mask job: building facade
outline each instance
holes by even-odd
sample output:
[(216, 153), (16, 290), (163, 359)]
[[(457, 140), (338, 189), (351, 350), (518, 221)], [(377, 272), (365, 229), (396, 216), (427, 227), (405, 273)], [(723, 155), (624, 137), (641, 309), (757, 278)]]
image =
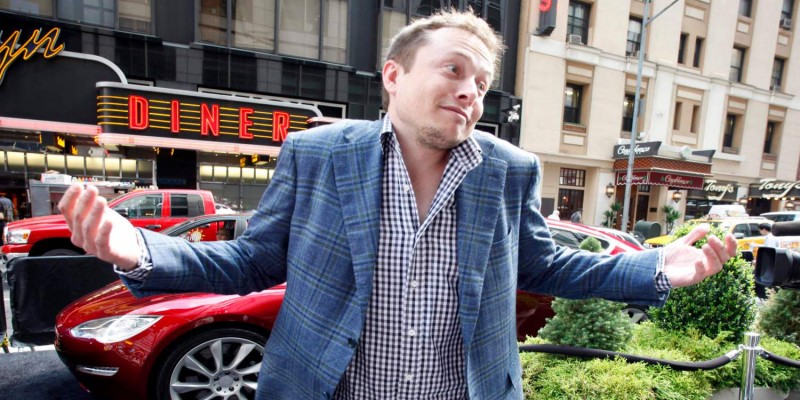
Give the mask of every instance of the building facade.
[[(412, 19), (445, 7), (472, 8), (504, 36), (510, 48), (517, 48), (521, 0), (120, 0), (89, 1), (69, 0), (0, 0), (1, 49), (11, 55), (0, 67), (0, 192), (7, 192), (20, 209), (30, 202), (30, 182), (48, 171), (126, 188), (136, 186), (182, 187), (211, 189), (219, 200), (239, 210), (254, 209), (269, 180), (285, 134), (313, 126), (315, 115), (306, 113), (302, 107), (315, 107), (324, 118), (377, 119), (383, 115), (380, 71), (389, 39)], [(502, 61), (502, 71), (488, 95), (479, 128), (518, 145), (520, 136), (519, 98), (515, 96), (517, 57), (513, 50)], [(254, 144), (259, 134), (273, 142)], [(288, 124), (276, 133), (280, 120)], [(259, 127), (259, 114), (265, 122)]]
[[(544, 164), (543, 207), (558, 207), (562, 216), (582, 207), (584, 223), (603, 224), (614, 202), (624, 203), (631, 135), (636, 139), (630, 197), (629, 221), (649, 220), (664, 223), (663, 205), (676, 206), (685, 218), (704, 215), (712, 204), (742, 203), (751, 215), (790, 208), (800, 199), (800, 102), (800, 39), (797, 35), (797, 6), (795, 0), (679, 0), (655, 0), (648, 3), (648, 25), (644, 27), (645, 3), (641, 0), (616, 1), (588, 0), (551, 0), (522, 3), (517, 93), (524, 99), (520, 147), (538, 154)], [(637, 130), (632, 132), (639, 54), (644, 53)], [(646, 42), (640, 44), (646, 28)]]

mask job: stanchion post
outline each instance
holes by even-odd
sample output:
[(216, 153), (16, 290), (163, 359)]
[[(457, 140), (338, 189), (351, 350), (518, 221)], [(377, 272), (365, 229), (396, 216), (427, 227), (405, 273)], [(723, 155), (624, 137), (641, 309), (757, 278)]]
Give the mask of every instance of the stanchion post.
[(757, 357), (760, 350), (758, 346), (760, 339), (760, 334), (752, 332), (748, 332), (744, 334), (744, 338), (742, 364), (742, 374), (739, 393), (739, 400), (753, 400), (753, 393), (755, 370)]

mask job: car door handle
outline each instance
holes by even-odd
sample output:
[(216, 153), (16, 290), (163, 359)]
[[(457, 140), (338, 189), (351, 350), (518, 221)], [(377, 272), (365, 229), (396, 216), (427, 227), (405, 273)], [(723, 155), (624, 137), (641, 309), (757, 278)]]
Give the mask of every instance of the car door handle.
[(155, 224), (151, 225), (146, 225), (145, 228), (151, 230), (157, 230), (161, 228), (161, 225), (159, 224)]

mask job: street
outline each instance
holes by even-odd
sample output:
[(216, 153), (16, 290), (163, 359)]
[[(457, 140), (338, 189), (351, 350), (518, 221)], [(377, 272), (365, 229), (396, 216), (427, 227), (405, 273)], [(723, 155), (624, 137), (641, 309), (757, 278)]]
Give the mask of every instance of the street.
[(94, 397), (81, 389), (77, 381), (59, 359), (54, 350), (38, 350), (7, 353), (0, 353), (0, 397), (7, 399), (54, 400), (69, 400), (94, 399)]

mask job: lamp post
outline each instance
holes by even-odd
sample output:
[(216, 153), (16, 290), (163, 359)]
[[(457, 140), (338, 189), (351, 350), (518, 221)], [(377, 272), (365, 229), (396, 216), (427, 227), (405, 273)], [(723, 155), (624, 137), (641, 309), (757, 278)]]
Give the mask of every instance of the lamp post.
[(644, 7), (642, 27), (642, 33), (639, 42), (637, 73), (636, 86), (634, 96), (634, 103), (633, 118), (630, 139), (630, 144), (627, 169), (626, 178), (622, 221), (620, 229), (626, 233), (629, 218), (630, 202), (634, 158), (635, 141), (637, 136), (638, 126), (639, 108), (644, 58), (644, 47), (646, 39), (647, 26), (655, 19), (677, 2), (679, 0), (675, 0), (651, 18), (648, 18), (649, 4), (651, 0), (644, 0)]

